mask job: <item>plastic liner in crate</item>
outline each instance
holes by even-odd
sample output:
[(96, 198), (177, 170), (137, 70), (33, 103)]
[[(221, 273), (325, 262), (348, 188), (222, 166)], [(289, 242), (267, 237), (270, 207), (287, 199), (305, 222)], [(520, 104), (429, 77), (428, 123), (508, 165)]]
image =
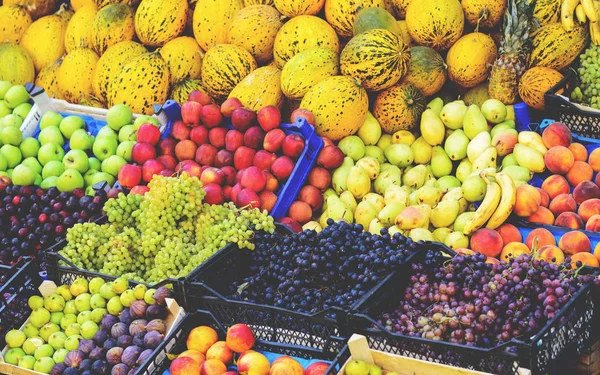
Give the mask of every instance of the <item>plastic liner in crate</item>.
[[(336, 375), (341, 369), (343, 365), (349, 358), (350, 354), (343, 338), (333, 336), (327, 337), (322, 345), (314, 346), (310, 341), (298, 342), (291, 337), (274, 334), (268, 326), (263, 327), (251, 326), (257, 341), (252, 349), (263, 353), (272, 361), (277, 355), (285, 355), (293, 357), (301, 363), (305, 369), (311, 362), (325, 361), (331, 364), (325, 375)], [(249, 323), (243, 320), (231, 323), (222, 321), (214, 315), (206, 311), (196, 311), (187, 315), (163, 342), (149, 359), (142, 365), (136, 375), (161, 375), (169, 368), (171, 362), (168, 358), (167, 354), (178, 354), (186, 350), (186, 341), (190, 331), (194, 328), (204, 325), (213, 327), (219, 333), (219, 339), (224, 340), (227, 330), (231, 325), (239, 323)]]
[[(349, 323), (352, 330), (367, 337), (371, 348), (424, 360), (485, 372), (503, 375), (520, 374), (519, 369), (523, 368), (531, 370), (533, 374), (565, 374), (557, 371), (557, 365), (570, 353), (580, 353), (589, 345), (594, 317), (594, 309), (598, 306), (592, 297), (593, 285), (584, 285), (556, 315), (535, 336), (521, 340), (514, 339), (490, 348), (481, 348), (393, 333), (377, 322), (376, 318), (385, 312), (395, 310), (412, 273), (409, 263), (404, 269), (400, 269), (359, 308), (359, 312), (351, 317)], [(421, 262), (425, 260), (426, 252), (421, 252), (413, 258), (413, 262)], [(440, 248), (434, 250), (448, 256), (453, 255)], [(593, 273), (598, 271), (585, 267), (583, 272)]]
[[(273, 217), (278, 220), (286, 216), (290, 206), (294, 202), (308, 175), (315, 163), (319, 153), (323, 147), (324, 143), (321, 137), (317, 135), (313, 127), (304, 119), (300, 118), (293, 124), (281, 124), (282, 130), (287, 134), (296, 134), (302, 136), (305, 141), (305, 147), (298, 159), (291, 174), (286, 181), (279, 189), (276, 194), (278, 198), (270, 214)], [(167, 121), (167, 129), (171, 128), (173, 122), (182, 119), (181, 114), (181, 107), (174, 100), (168, 100), (162, 110), (156, 111), (159, 118), (166, 115)], [(225, 122), (223, 126), (233, 129), (229, 118), (224, 118)]]
[(546, 114), (550, 117), (565, 124), (573, 132), (585, 137), (600, 139), (600, 111), (596, 109), (583, 105), (571, 102), (569, 98), (571, 92), (578, 84), (577, 77), (574, 71), (569, 71), (562, 80), (549, 90), (545, 95), (545, 104)]
[(0, 265), (0, 347), (4, 347), (5, 343), (5, 335), (9, 330), (20, 327), (27, 319), (30, 311), (27, 302), (29, 297), (37, 293), (37, 287), (41, 281), (37, 268), (31, 258), (24, 257), (12, 267)]

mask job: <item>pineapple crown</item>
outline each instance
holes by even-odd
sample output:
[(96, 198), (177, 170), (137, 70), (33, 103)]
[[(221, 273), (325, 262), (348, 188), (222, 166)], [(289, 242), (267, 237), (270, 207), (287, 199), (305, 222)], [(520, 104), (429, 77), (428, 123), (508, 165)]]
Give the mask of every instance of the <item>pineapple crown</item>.
[(531, 40), (529, 37), (530, 29), (533, 25), (532, 20), (532, 11), (535, 4), (535, 0), (531, 1), (525, 0), (507, 0), (507, 8), (503, 19), (502, 32), (503, 38), (499, 50), (500, 54), (509, 54), (513, 53), (528, 54), (531, 47)]

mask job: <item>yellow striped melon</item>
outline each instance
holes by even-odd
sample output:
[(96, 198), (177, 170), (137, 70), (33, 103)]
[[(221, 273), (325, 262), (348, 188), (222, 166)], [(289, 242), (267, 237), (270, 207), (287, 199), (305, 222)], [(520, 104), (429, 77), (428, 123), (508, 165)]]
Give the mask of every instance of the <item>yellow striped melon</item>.
[(561, 23), (553, 23), (540, 28), (533, 38), (532, 47), (533, 48), (527, 59), (527, 64), (529, 67), (538, 66), (542, 66), (560, 70), (568, 66), (576, 59), (588, 44), (589, 38), (589, 33), (587, 25), (581, 25), (577, 23), (573, 29), (566, 32)]
[(325, 0), (274, 0), (274, 5), (280, 13), (286, 16), (291, 18), (296, 17), (302, 15), (317, 15), (321, 10), (325, 4)]
[(277, 33), (283, 24), (281, 14), (273, 7), (266, 5), (253, 5), (244, 8), (235, 15), (231, 23), (228, 34), (229, 43), (237, 45), (244, 48), (249, 51), (259, 64), (271, 60), (273, 56), (273, 47)]
[(274, 4), (274, 0), (243, 0), (243, 5), (246, 7), (253, 5), (266, 5), (273, 6)]
[(313, 86), (306, 94), (301, 102), (300, 107), (310, 110), (315, 115), (315, 130), (320, 136), (324, 136), (336, 141), (353, 134), (357, 131), (364, 122), (368, 111), (369, 104), (367, 92), (356, 80), (350, 77), (342, 76), (336, 76), (325, 79)]
[(159, 51), (164, 60), (169, 68), (171, 84), (188, 78), (193, 79), (199, 79), (201, 75), (202, 61), (203, 52), (193, 37), (182, 36), (174, 39), (166, 43)]
[(113, 106), (120, 103), (128, 105), (134, 113), (140, 113), (150, 115), (154, 113), (153, 108), (153, 104), (162, 104), (168, 99), (169, 83), (169, 72), (168, 67), (158, 52), (141, 54), (123, 66), (122, 70), (113, 81), (110, 87), (108, 106)]
[(398, 19), (397, 24), (400, 30), (400, 36), (403, 41), (407, 46), (411, 47), (415, 44), (414, 43), (411, 37), (405, 20), (399, 20)]
[(310, 48), (317, 47), (325, 47), (339, 54), (339, 40), (333, 28), (327, 22), (320, 18), (309, 15), (301, 15), (293, 18), (284, 24), (277, 34), (275, 41), (273, 54), (275, 62), (279, 68), (282, 68), (287, 61), (297, 54)]
[(447, 77), (446, 65), (441, 55), (436, 51), (431, 48), (422, 46), (415, 46), (410, 48), (411, 60), (409, 68), (406, 74), (401, 80), (401, 82), (411, 84), (418, 88), (426, 96), (431, 96), (437, 93), (442, 88), (446, 81)]
[(472, 27), (492, 28), (496, 27), (500, 22), (504, 14), (505, 14), (507, 1), (505, 0), (462, 0), (461, 4), (463, 8), (466, 20)]
[(541, 27), (550, 24), (555, 23), (559, 20), (560, 14), (560, 10), (562, 2), (561, 0), (537, 0), (534, 5), (533, 12), (533, 16), (537, 21)]
[(518, 89), (521, 99), (530, 107), (543, 111), (545, 108), (545, 93), (557, 84), (564, 78), (562, 74), (552, 68), (544, 67), (533, 67), (525, 72), (520, 79)]
[(422, 0), (420, 1), (412, 1), (408, 6), (406, 12), (406, 20), (408, 29), (412, 39), (419, 44), (423, 45), (439, 50), (445, 50), (451, 47), (462, 35), (464, 26), (464, 13), (461, 5), (458, 0)]
[(447, 55), (446, 62), (448, 69), (448, 75), (451, 80), (462, 87), (467, 88), (474, 87), (485, 81), (488, 77), (491, 66), (497, 58), (497, 48), (492, 38), (486, 34), (475, 32), (462, 36), (450, 49)]
[(81, 100), (79, 104), (85, 106), (96, 108), (106, 108), (106, 106), (96, 98), (87, 98), (85, 99)]
[(386, 29), (399, 36), (403, 33), (397, 21), (392, 14), (391, 14), (385, 9), (377, 7), (362, 8), (357, 14), (353, 26), (353, 35), (355, 36), (369, 30), (376, 29)]
[(32, 19), (29, 13), (27, 12), (25, 7), (18, 5), (4, 5), (0, 7), (0, 43), (8, 42), (19, 43), (26, 30), (32, 23)]
[(180, 104), (184, 103), (188, 100), (189, 96), (192, 91), (201, 91), (208, 94), (203, 86), (201, 80), (195, 79), (185, 79), (172, 85), (171, 98)]
[(67, 101), (78, 104), (81, 100), (93, 96), (92, 80), (93, 74), (99, 58), (97, 54), (91, 49), (87, 48), (76, 48), (64, 57), (63, 61), (58, 70), (58, 85), (60, 93)]
[(372, 7), (386, 8), (384, 0), (356, 0), (352, 1), (344, 0), (327, 0), (325, 4), (325, 15), (328, 22), (340, 36), (347, 37), (352, 37), (353, 33), (353, 27), (357, 13), (363, 8)]
[(23, 35), (20, 43), (32, 58), (37, 72), (46, 66), (51, 64), (65, 54), (64, 37), (65, 39), (66, 24), (61, 16), (56, 14), (40, 18), (32, 23)]
[(353, 77), (360, 81), (367, 90), (374, 91), (379, 91), (390, 87), (397, 83), (406, 72), (410, 61), (410, 53), (399, 36), (385, 29), (372, 29), (356, 36), (349, 41), (342, 52), (340, 58), (340, 71), (345, 75)]
[(99, 8), (102, 8), (108, 5), (115, 4), (121, 4), (128, 5), (132, 7), (134, 7), (138, 6), (141, 0), (95, 0), (95, 1)]
[(219, 44), (210, 48), (205, 55), (202, 64), (202, 81), (209, 94), (216, 99), (221, 100), (227, 98), (232, 89), (249, 74), (257, 68), (257, 64), (255, 60), (249, 52), (241, 47), (230, 44)]
[(229, 94), (229, 98), (238, 98), (244, 106), (254, 111), (258, 111), (264, 107), (269, 105), (281, 107), (284, 97), (282, 92), (280, 82), (281, 72), (277, 67), (265, 66), (255, 70), (248, 75), (239, 83), (235, 87)]
[(95, 69), (93, 79), (93, 88), (94, 96), (104, 103), (108, 103), (108, 94), (110, 91), (110, 86), (116, 77), (127, 63), (139, 56), (147, 52), (146, 48), (141, 44), (131, 41), (125, 41), (116, 44), (108, 48), (104, 54), (100, 58)]
[(396, 18), (404, 20), (406, 16), (406, 10), (408, 6), (413, 0), (391, 0), (392, 4), (392, 12), (395, 16)]
[(399, 130), (411, 130), (418, 122), (427, 105), (426, 99), (419, 89), (410, 84), (400, 83), (386, 90), (382, 91), (377, 95), (373, 108), (373, 114), (380, 124), (382, 129), (388, 134), (392, 134)]
[(60, 67), (62, 63), (62, 59), (58, 59), (52, 64), (43, 68), (37, 76), (35, 81), (35, 85), (43, 88), (49, 97), (57, 99), (63, 99), (60, 93), (58, 85), (58, 72)]
[(194, 36), (201, 48), (206, 51), (214, 45), (219, 44), (226, 44), (228, 41), (228, 32), (233, 18), (236, 13), (243, 8), (242, 0), (204, 0), (196, 3), (196, 7), (193, 16), (193, 30)]
[(301, 99), (309, 89), (319, 82), (327, 78), (337, 75), (339, 70), (339, 60), (337, 54), (329, 49), (320, 47), (315, 47), (299, 53), (292, 58), (285, 64), (281, 74), (281, 87), (284, 94), (290, 99)]
[(161, 0), (142, 0), (136, 11), (135, 18), (135, 30), (139, 39), (144, 45), (154, 47), (161, 46), (180, 35), (184, 30), (187, 18), (188, 5), (187, 0), (171, 0), (167, 1)]
[(94, 50), (101, 56), (106, 50), (109, 47), (123, 41), (132, 41), (135, 35), (134, 18), (133, 9), (127, 5), (123, 4), (113, 4), (103, 7), (95, 16), (92, 27), (92, 35)]
[(97, 5), (95, 0), (71, 0), (70, 2), (71, 6), (76, 13), (77, 11), (85, 6), (90, 5)]
[(35, 20), (41, 17), (49, 15), (57, 10), (57, 6), (60, 1), (54, 0), (4, 0), (2, 5), (20, 5), (25, 6), (31, 17)]
[(65, 35), (65, 45), (67, 53), (78, 47), (91, 48), (94, 46), (92, 29), (90, 26), (93, 22), (98, 11), (96, 4), (92, 4), (80, 8), (72, 17), (68, 24)]
[(24, 48), (15, 43), (2, 43), (0, 46), (0, 81), (8, 81), (14, 84), (25, 84), (34, 81), (35, 73), (33, 60), (32, 59)]

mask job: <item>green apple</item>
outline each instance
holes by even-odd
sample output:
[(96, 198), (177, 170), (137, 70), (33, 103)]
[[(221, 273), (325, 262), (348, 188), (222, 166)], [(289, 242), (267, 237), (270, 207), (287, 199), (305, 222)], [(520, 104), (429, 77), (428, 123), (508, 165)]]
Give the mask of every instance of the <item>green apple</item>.
[(98, 172), (93, 176), (91, 180), (91, 184), (92, 186), (96, 184), (97, 183), (105, 181), (111, 186), (113, 186), (115, 182), (115, 177), (112, 175), (108, 173), (102, 172)]
[(96, 195), (96, 191), (93, 186), (87, 186), (87, 188), (85, 190), (85, 195), (91, 196), (95, 196)]
[(12, 175), (13, 169), (7, 169), (6, 173), (7, 173), (9, 178), (12, 178)]
[[(63, 149), (60, 145), (53, 143), (49, 143), (41, 146), (38, 152), (38, 159), (43, 166), (44, 166), (50, 161), (54, 160), (62, 162), (62, 160), (65, 154)], [(0, 151), (1, 153), (1, 148)]]
[(84, 129), (77, 129), (71, 134), (70, 143), (70, 148), (73, 149), (86, 150), (90, 150), (94, 142), (94, 137), (90, 134)]
[(9, 108), (8, 107), (4, 101), (5, 100), (0, 100), (0, 118), (2, 118), (6, 116), (7, 115), (12, 113), (11, 109)]
[(118, 144), (116, 139), (104, 137), (102, 138), (97, 138), (95, 141), (92, 149), (95, 156), (101, 161), (103, 161), (109, 157), (115, 155)]
[(89, 186), (93, 185), (92, 181), (95, 174), (99, 173), (99, 171), (95, 169), (90, 168), (83, 176), (85, 185), (88, 186)]
[(38, 137), (39, 142), (42, 146), (49, 143), (54, 143), (63, 146), (65, 143), (64, 138), (58, 127), (49, 127), (41, 130)]
[(16, 114), (22, 118), (25, 119), (29, 113), (33, 105), (27, 102), (19, 105), (13, 110), (13, 113)]
[(96, 139), (107, 137), (109, 138), (113, 138), (116, 140), (118, 140), (118, 134), (108, 126), (103, 126), (105, 127), (102, 127), (96, 136)]
[(30, 137), (23, 139), (19, 146), (23, 158), (32, 157), (37, 157), (40, 148), (40, 144), (39, 141), (34, 138)]
[(75, 188), (84, 188), (84, 181), (82, 176), (80, 172), (74, 169), (67, 169), (57, 178), (56, 182), (56, 186), (60, 192), (72, 192)]
[(9, 114), (3, 118), (3, 125), (13, 127), (20, 128), (23, 122), (23, 119), (19, 116), (15, 114)]
[(146, 115), (142, 115), (138, 117), (137, 117), (134, 122), (134, 126), (135, 130), (138, 130), (141, 125), (145, 123), (150, 123), (156, 126), (157, 127), (161, 126), (160, 125), (156, 117)]
[(56, 160), (52, 160), (45, 164), (42, 170), (42, 177), (43, 179), (47, 179), (48, 177), (55, 176), (57, 177), (64, 172), (65, 168), (62, 162)]
[(27, 369), (32, 370), (34, 366), (36, 360), (34, 356), (29, 355), (25, 355), (19, 359), (17, 366), (23, 368)]
[(7, 161), (6, 157), (0, 153), (0, 171), (6, 171), (7, 167), (8, 169)]
[(98, 171), (101, 169), (101, 161), (98, 159), (94, 157), (91, 157), (88, 159), (89, 163), (90, 169), (94, 169)]
[(16, 108), (20, 104), (28, 102), (30, 98), (30, 96), (25, 87), (21, 85), (16, 85), (9, 88), (4, 97), (7, 106), (12, 109)]
[(58, 128), (63, 118), (59, 113), (52, 111), (48, 111), (43, 114), (39, 124), (40, 129), (44, 129), (48, 127), (56, 127)]
[(70, 139), (72, 135), (76, 130), (80, 129), (84, 129), (86, 125), (85, 121), (81, 117), (75, 116), (69, 116), (60, 121), (59, 129), (65, 138)]
[(29, 166), (22, 164), (16, 166), (13, 172), (12, 176), (12, 180), (13, 184), (17, 185), (26, 186), (34, 184), (36, 176), (36, 172)]
[(56, 186), (56, 182), (58, 178), (57, 176), (52, 176), (48, 177), (41, 182), (39, 186), (43, 189), (47, 189)]
[(28, 157), (23, 160), (21, 164), (29, 167), (33, 170), (34, 170), (36, 174), (41, 174), (42, 172), (42, 167), (38, 160), (34, 157)]
[(116, 154), (124, 159), (128, 162), (132, 162), (132, 150), (135, 144), (135, 142), (131, 141), (127, 141), (120, 143), (118, 147), (117, 148)]
[(63, 159), (63, 163), (66, 170), (71, 168), (76, 170), (81, 173), (85, 173), (89, 168), (89, 163), (87, 154), (81, 150), (71, 150), (66, 153)]
[(0, 141), (4, 144), (10, 144), (15, 146), (19, 146), (21, 142), (22, 138), (22, 134), (19, 128), (11, 126), (5, 126), (0, 132)]
[(4, 99), (7, 92), (13, 85), (10, 81), (0, 81), (0, 99)]
[(116, 155), (112, 155), (103, 161), (101, 167), (102, 172), (108, 173), (115, 177), (118, 175), (119, 171), (127, 162), (123, 157)]
[(135, 130), (134, 126), (130, 124), (129, 124), (122, 127), (119, 132), (118, 137), (119, 142), (132, 141), (136, 141), (137, 135), (137, 130)]
[(18, 147), (11, 145), (5, 145), (0, 148), (0, 153), (6, 158), (8, 168), (14, 168), (20, 163), (22, 159), (22, 155), (20, 150)]
[(40, 174), (36, 174), (36, 179), (35, 177), (34, 185), (39, 186), (40, 186), (43, 181), (43, 180)]
[(109, 109), (106, 116), (107, 125), (114, 130), (118, 131), (125, 125), (129, 124), (133, 122), (133, 113), (131, 109), (127, 105), (121, 104), (117, 104)]

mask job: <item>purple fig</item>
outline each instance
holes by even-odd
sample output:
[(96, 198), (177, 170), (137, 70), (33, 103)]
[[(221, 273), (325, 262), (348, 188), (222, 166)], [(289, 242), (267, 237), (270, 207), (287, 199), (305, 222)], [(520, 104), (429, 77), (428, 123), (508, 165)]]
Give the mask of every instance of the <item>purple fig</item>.
[(101, 331), (96, 332), (92, 339), (97, 346), (102, 346), (104, 343), (109, 337), (109, 336), (108, 332), (104, 330), (99, 330)]
[(146, 333), (144, 332), (140, 332), (134, 336), (133, 343), (133, 345), (140, 346), (140, 347), (144, 346), (144, 337)]
[(110, 350), (112, 348), (117, 346), (117, 340), (113, 338), (110, 338), (106, 340), (106, 341), (103, 345), (103, 349), (106, 351)]
[(117, 346), (124, 348), (125, 348), (133, 344), (133, 337), (129, 335), (125, 335), (120, 337), (117, 339)]
[(54, 365), (50, 373), (50, 375), (62, 375), (62, 374), (67, 367), (66, 364), (62, 363), (57, 363), (59, 364)]
[(110, 331), (110, 330), (114, 324), (115, 324), (120, 321), (119, 320), (116, 316), (108, 314), (107, 314), (102, 318), (101, 325), (101, 329), (105, 331)]
[(166, 298), (171, 298), (171, 290), (165, 287), (159, 287), (154, 294), (153, 297), (158, 305), (165, 305), (166, 303)]
[(137, 365), (140, 366), (147, 360), (150, 358), (153, 352), (153, 350), (151, 349), (147, 349), (143, 351), (142, 351), (139, 356), (137, 360)]
[(146, 328), (147, 322), (145, 319), (136, 319), (138, 320), (133, 321), (129, 327), (129, 334), (133, 336), (137, 334), (142, 332), (146, 332)]
[(134, 346), (128, 346), (123, 352), (121, 358), (122, 363), (123, 363), (131, 367), (135, 366), (137, 360), (142, 350), (140, 347)]
[(90, 352), (89, 357), (91, 359), (96, 360), (105, 358), (105, 351), (103, 348), (99, 347), (97, 347)]
[(83, 339), (79, 341), (78, 350), (82, 351), (85, 355), (88, 355), (96, 346), (92, 340), (88, 339)]
[(119, 363), (113, 367), (111, 371), (111, 375), (127, 375), (129, 371), (129, 367), (125, 364), (123, 363)]
[(121, 356), (123, 352), (123, 348), (117, 347), (115, 347), (109, 350), (108, 350), (106, 354), (106, 358), (109, 364), (115, 365), (121, 362)]
[(129, 311), (132, 318), (137, 319), (144, 318), (146, 313), (147, 308), (148, 306), (145, 301), (141, 300), (137, 300), (133, 302), (132, 302), (129, 308)]
[(154, 349), (158, 347), (162, 341), (164, 337), (164, 335), (156, 331), (152, 331), (145, 334), (144, 339), (144, 343), (145, 347), (150, 349)]
[(146, 331), (148, 332), (152, 331), (156, 331), (162, 334), (165, 334), (166, 330), (166, 326), (164, 321), (161, 319), (152, 319), (146, 326)]
[(167, 310), (165, 306), (155, 304), (148, 306), (148, 307), (146, 311), (146, 317), (148, 320), (159, 319), (164, 319), (166, 318), (168, 314)]
[(108, 362), (104, 360), (96, 360), (92, 365), (92, 370), (95, 374), (102, 375), (108, 375), (110, 371), (110, 366)]
[(93, 365), (94, 360), (87, 358), (89, 359), (84, 359), (81, 363), (79, 367), (79, 371), (83, 371), (86, 370), (91, 369), (92, 363)]
[(127, 325), (124, 323), (121, 322), (114, 324), (111, 329), (111, 336), (116, 339), (117, 339), (122, 336), (127, 334)]
[(73, 350), (68, 353), (65, 357), (64, 362), (68, 368), (69, 367), (78, 368), (85, 357), (84, 353), (82, 351), (78, 350)]
[(132, 316), (129, 308), (125, 308), (119, 315), (119, 318), (120, 322), (124, 323), (127, 325), (129, 325), (134, 319)]

